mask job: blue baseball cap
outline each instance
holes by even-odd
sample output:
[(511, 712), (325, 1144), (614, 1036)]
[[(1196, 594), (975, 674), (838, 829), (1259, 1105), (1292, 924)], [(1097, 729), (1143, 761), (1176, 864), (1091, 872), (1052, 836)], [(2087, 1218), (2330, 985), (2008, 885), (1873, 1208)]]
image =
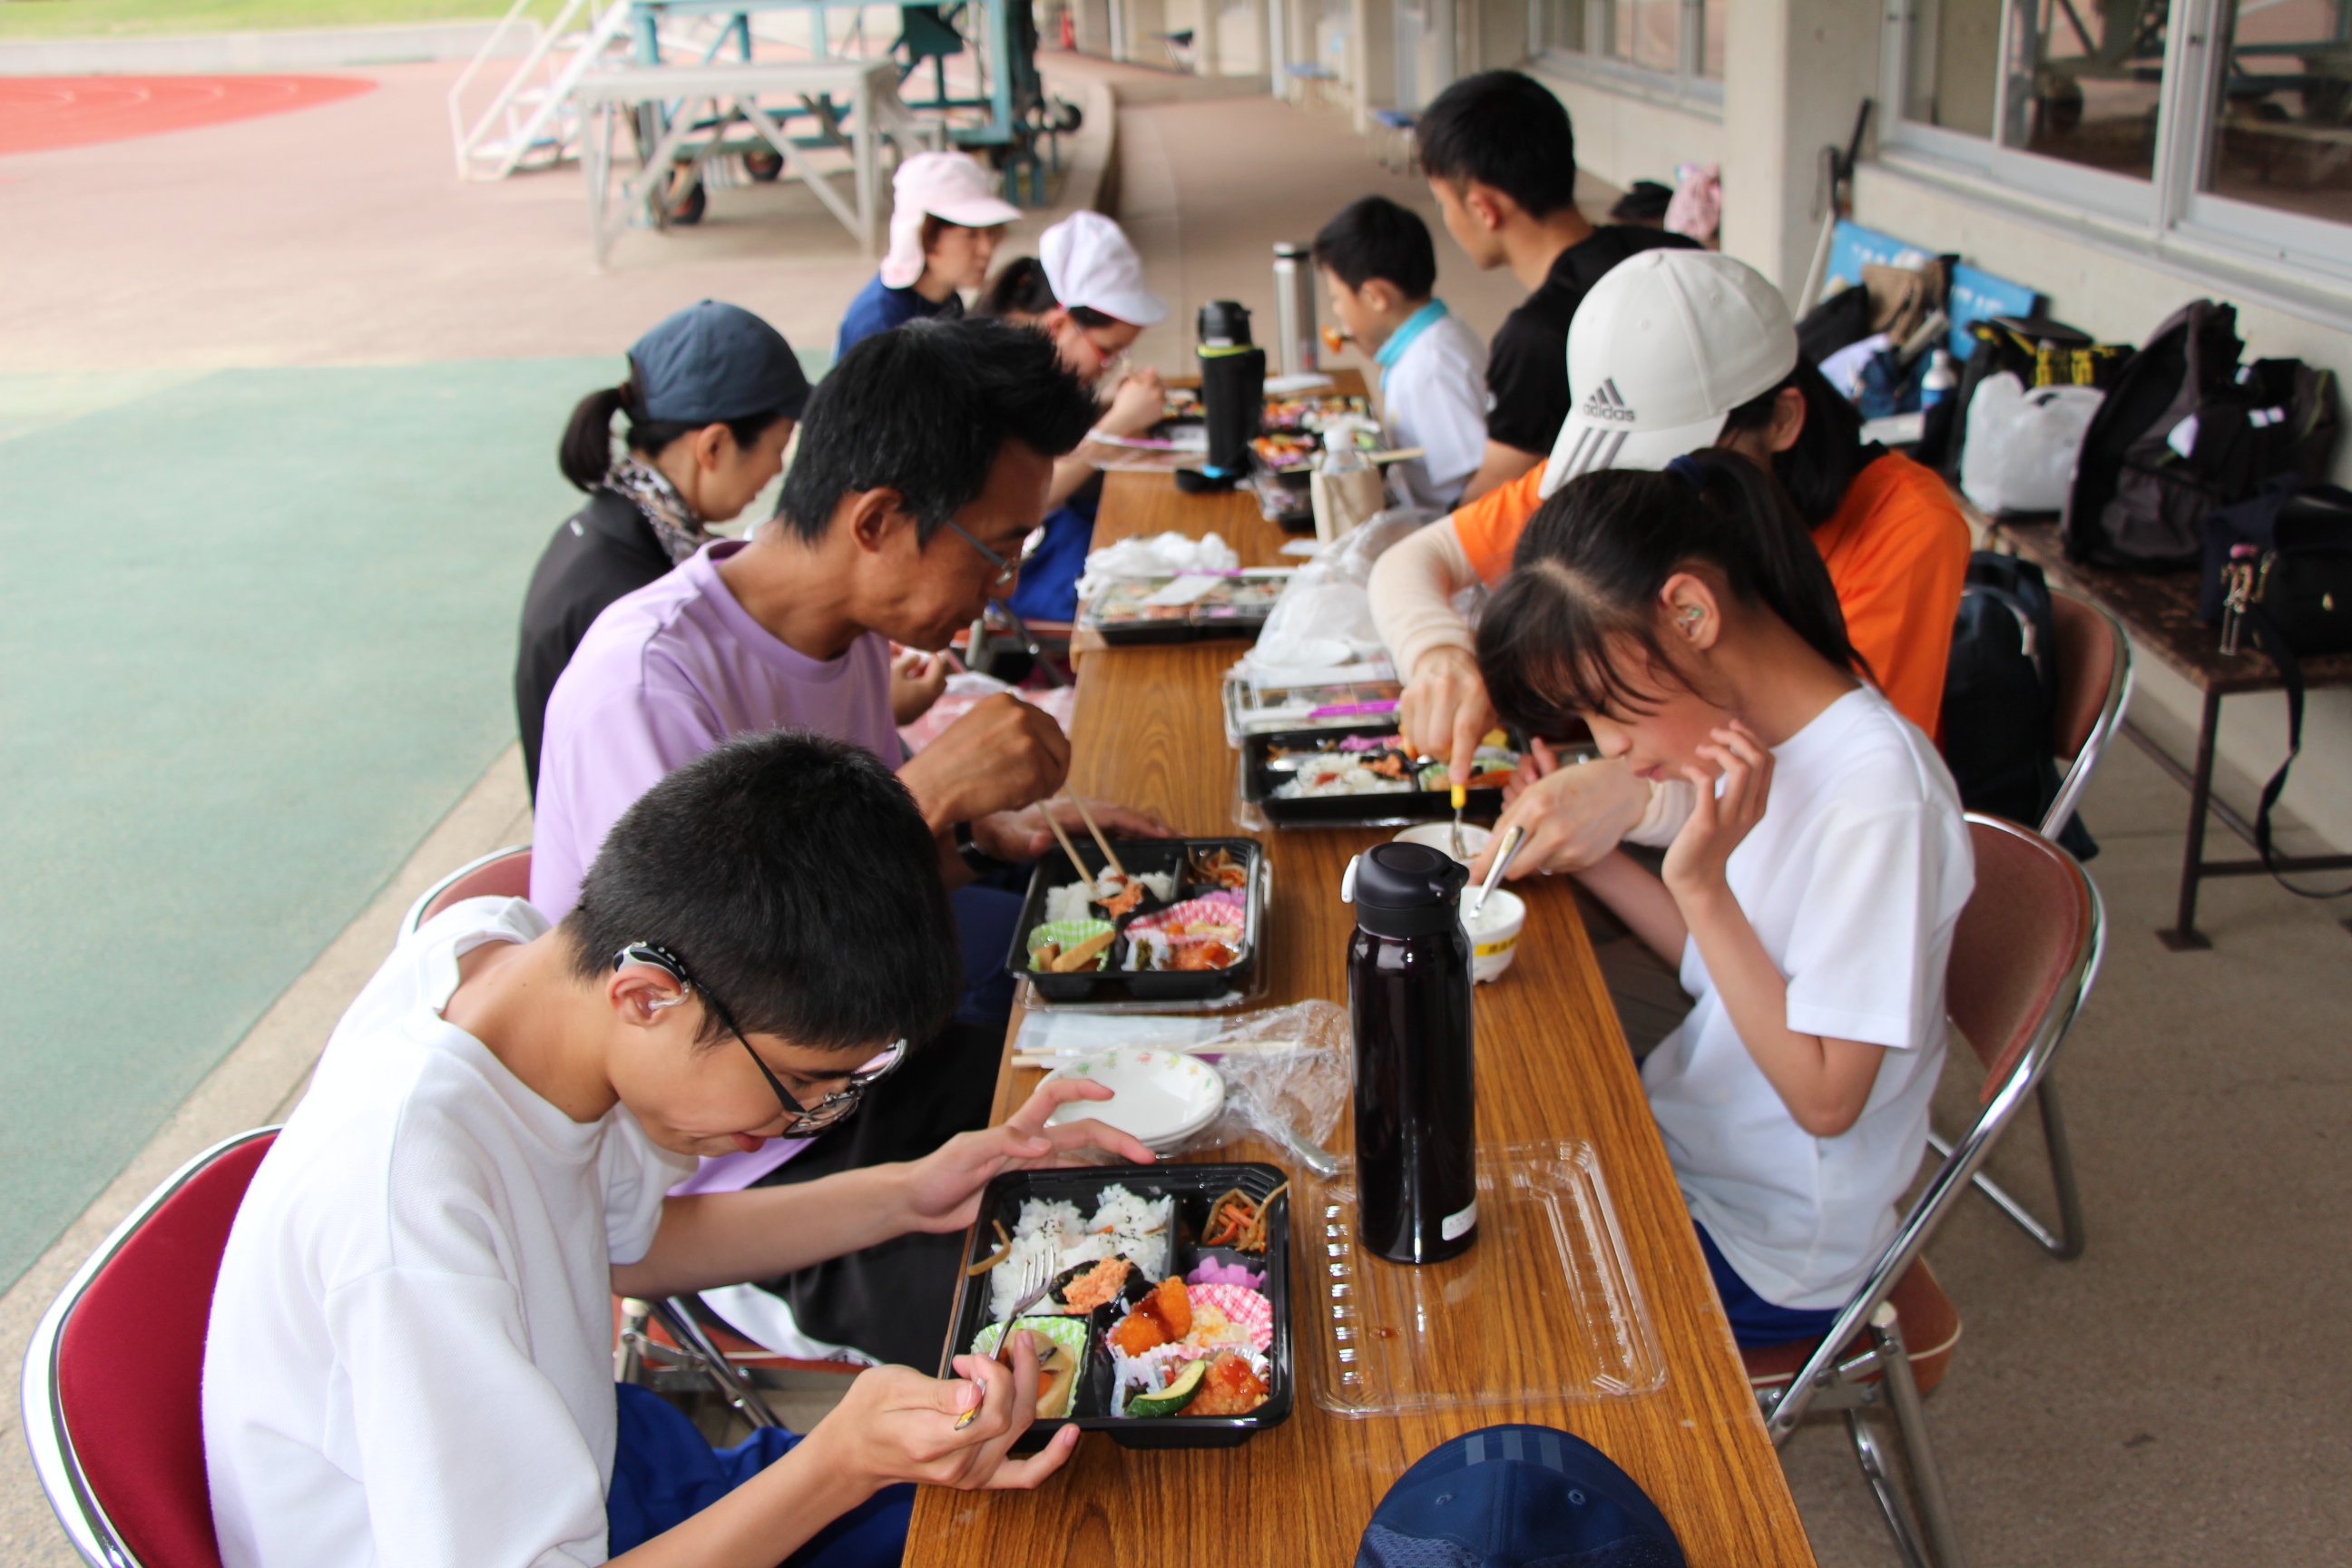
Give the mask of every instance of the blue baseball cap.
[(1417, 1461), (1384, 1495), (1363, 1535), (1355, 1568), (1535, 1568), (1570, 1562), (1578, 1568), (1685, 1568), (1685, 1556), (1661, 1512), (1634, 1482), (1600, 1450), (1567, 1432), (1533, 1425), (1499, 1425), (1450, 1438)]
[(799, 419), (810, 395), (810, 384), (788, 342), (771, 325), (752, 313), (730, 304), (706, 300), (667, 317), (645, 334), (629, 351), (636, 395), (634, 416), (652, 422), (705, 425), (768, 412)]

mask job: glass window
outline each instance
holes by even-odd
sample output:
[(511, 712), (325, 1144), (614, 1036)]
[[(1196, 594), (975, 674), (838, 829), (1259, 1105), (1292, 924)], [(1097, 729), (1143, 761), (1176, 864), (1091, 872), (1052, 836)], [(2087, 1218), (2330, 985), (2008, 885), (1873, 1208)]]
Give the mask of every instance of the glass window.
[(1922, 0), (1916, 12), (1909, 44), (1905, 119), (1990, 140), (1995, 115), (2001, 0)]
[(1728, 0), (1705, 0), (1696, 9), (1700, 34), (1697, 51), (1698, 75), (1710, 79), (1721, 80), (1724, 73), (1724, 39)]
[(1680, 68), (1680, 32), (1684, 0), (1612, 0), (1612, 53), (1622, 61), (1671, 74)]
[(2206, 152), (2202, 187), (2210, 194), (2337, 222), (2352, 222), (2352, 0), (2224, 0), (2225, 50)]
[(2005, 144), (2112, 173), (2147, 179), (2153, 171), (2168, 6), (2138, 0), (2020, 0), (2011, 7), (2010, 75)]

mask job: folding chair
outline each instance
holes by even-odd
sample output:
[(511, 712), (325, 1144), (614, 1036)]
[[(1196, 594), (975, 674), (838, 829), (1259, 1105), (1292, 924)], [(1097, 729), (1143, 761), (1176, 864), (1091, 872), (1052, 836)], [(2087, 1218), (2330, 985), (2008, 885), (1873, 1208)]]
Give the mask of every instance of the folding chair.
[[(1924, 1420), (1921, 1397), (1941, 1380), (1959, 1337), (1959, 1315), (1926, 1265), (1922, 1251), (2032, 1091), (2040, 1085), (2095, 978), (2105, 945), (2105, 909), (2095, 887), (2071, 856), (2033, 832), (2000, 819), (1969, 814), (1976, 874), (1975, 889), (1958, 921), (1947, 974), (1950, 1018), (1987, 1068), (1980, 1111), (1902, 1222), (1863, 1284), (1822, 1339), (1742, 1352), (1771, 1438), (1783, 1444), (1812, 1408), (1843, 1410), (1857, 1458), (1906, 1559), (1915, 1568), (1959, 1568), (1961, 1559)], [(1918, 1521), (1915, 1525), (1866, 1415), (1870, 1406), (1890, 1406), (1909, 1472)]]
[[(2093, 770), (2120, 726), (2133, 685), (2133, 658), (2127, 635), (2117, 618), (2092, 601), (2055, 589), (2052, 590), (2059, 690), (2053, 736), (2057, 756), (2069, 761), (2058, 792), (2040, 826), (2042, 836), (2054, 839), (2074, 814)], [(2082, 1255), (2085, 1239), (2084, 1221), (2056, 1083), (2045, 1077), (2036, 1091), (2059, 1217), (2055, 1229), (2042, 1223), (2015, 1196), (1979, 1171), (1973, 1184), (2053, 1258), (2069, 1261)], [(1933, 1133), (1929, 1141), (1939, 1154), (1950, 1154), (1951, 1144)]]
[(198, 1154), (143, 1201), (76, 1273), (41, 1320), (28, 1348), (21, 1389), (24, 1426), (42, 1488), (78, 1553), (95, 1568), (219, 1568), (201, 1435), (201, 1376), (210, 1304), (223, 1251), (240, 1201), (277, 1129), (241, 1133)]
[(401, 925), (401, 937), (405, 938), (426, 921), (462, 900), (488, 896), (524, 898), (530, 893), (530, 846), (524, 845), (498, 849), (457, 869), (422, 894), (411, 907)]

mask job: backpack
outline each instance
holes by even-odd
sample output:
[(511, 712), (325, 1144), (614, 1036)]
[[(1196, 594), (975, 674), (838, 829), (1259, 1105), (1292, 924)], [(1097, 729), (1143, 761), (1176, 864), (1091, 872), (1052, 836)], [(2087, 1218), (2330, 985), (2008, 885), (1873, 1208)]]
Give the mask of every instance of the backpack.
[[(1970, 557), (1956, 623), (1941, 710), (1944, 756), (1967, 809), (2000, 816), (2037, 830), (2062, 783), (2054, 756), (2054, 727), (2058, 696), (2055, 620), (2049, 590), (2040, 567), (2016, 557), (1979, 550)], [(2097, 847), (2075, 815), (2063, 826), (2057, 841), (2083, 861), (2096, 856)]]
[(2197, 300), (2168, 320), (2122, 370), (2085, 435), (2061, 526), (2069, 560), (2147, 571), (2169, 571), (2200, 563), (2208, 518), (2217, 510), (2249, 498), (2273, 475), (2294, 470), (2315, 483), (2326, 472), (2339, 426), (2333, 374), (2289, 359), (2242, 365), (2233, 308)]

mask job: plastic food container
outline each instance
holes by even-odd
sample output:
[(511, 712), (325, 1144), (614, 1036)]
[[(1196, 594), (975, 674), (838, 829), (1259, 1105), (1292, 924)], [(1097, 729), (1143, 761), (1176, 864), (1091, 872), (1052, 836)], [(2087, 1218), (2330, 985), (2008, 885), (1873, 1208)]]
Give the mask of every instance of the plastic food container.
[[(1286, 755), (1339, 749), (1348, 739), (1395, 735), (1394, 722), (1340, 728), (1288, 731), (1243, 736), (1241, 751), (1242, 791), (1244, 801), (1263, 813), (1266, 821), (1276, 826), (1396, 826), (1453, 817), (1450, 789), (1407, 790), (1283, 798), (1274, 793), (1288, 775), (1273, 764)], [(1503, 790), (1499, 784), (1468, 790), (1467, 814), (1490, 820), (1503, 809)]]
[(1228, 637), (1256, 637), (1295, 568), (1254, 568), (1234, 574), (1202, 574), (1111, 580), (1081, 606), (1076, 623), (1113, 645), (1147, 645)]
[[(1190, 1276), (1205, 1259), (1264, 1273), (1260, 1289), (1271, 1306), (1272, 1337), (1265, 1353), (1269, 1363), (1268, 1397), (1256, 1409), (1238, 1416), (1112, 1416), (1113, 1364), (1106, 1337), (1127, 1312), (1126, 1298), (1100, 1307), (1087, 1318), (1087, 1340), (1069, 1417), (1036, 1419), (1016, 1446), (1024, 1451), (1040, 1446), (1065, 1424), (1109, 1434), (1125, 1447), (1140, 1448), (1231, 1447), (1288, 1418), (1296, 1403), (1297, 1374), (1290, 1299), (1291, 1206), (1286, 1194), (1273, 1205), (1265, 1255), (1202, 1246), (1198, 1239), (1217, 1196), (1236, 1186), (1261, 1202), (1289, 1179), (1278, 1167), (1262, 1163), (1210, 1164), (1122, 1165), (1011, 1172), (994, 1179), (984, 1191), (965, 1255), (971, 1264), (983, 1260), (996, 1249), (992, 1220), (1012, 1231), (1026, 1199), (1068, 1202), (1090, 1214), (1103, 1188), (1118, 1184), (1145, 1200), (1176, 1199), (1176, 1235), (1171, 1238), (1170, 1274)], [(941, 1376), (953, 1375), (949, 1363), (996, 1320), (990, 1315), (991, 1279), (986, 1273), (962, 1283), (941, 1366)]]
[(1499, 887), (1493, 890), (1473, 921), (1470, 906), (1476, 894), (1475, 887), (1462, 894), (1462, 914), (1471, 940), (1473, 981), (1483, 983), (1496, 980), (1511, 966), (1526, 917), (1526, 905), (1519, 896)]
[(1218, 889), (1218, 883), (1192, 879), (1187, 868), (1223, 849), (1244, 868), (1244, 923), (1233, 963), (1220, 969), (1129, 971), (1122, 967), (1133, 942), (1127, 931), (1139, 916), (1121, 919), (1107, 966), (1066, 973), (1040, 972), (1029, 967), (1032, 933), (1047, 923), (1047, 894), (1051, 889), (1097, 878), (1106, 866), (1099, 848), (1088, 840), (1074, 840), (1084, 865), (1075, 868), (1057, 847), (1038, 861), (1018, 918), (1006, 962), (1009, 971), (1025, 976), (1040, 995), (1054, 1003), (1203, 1001), (1247, 988), (1255, 973), (1265, 921), (1265, 879), (1261, 847), (1255, 838), (1121, 840), (1114, 844), (1121, 862), (1131, 874), (1171, 873), (1175, 879), (1171, 903), (1181, 903)]

